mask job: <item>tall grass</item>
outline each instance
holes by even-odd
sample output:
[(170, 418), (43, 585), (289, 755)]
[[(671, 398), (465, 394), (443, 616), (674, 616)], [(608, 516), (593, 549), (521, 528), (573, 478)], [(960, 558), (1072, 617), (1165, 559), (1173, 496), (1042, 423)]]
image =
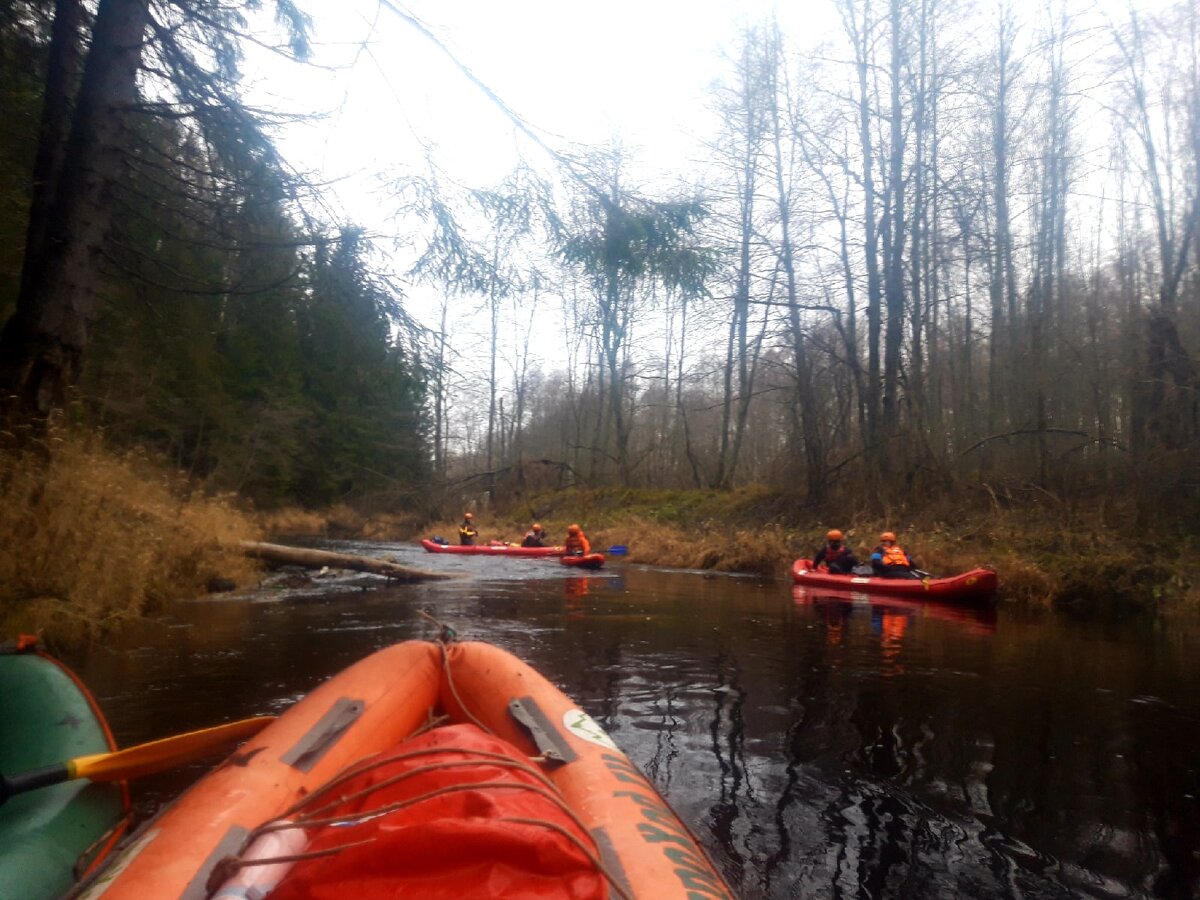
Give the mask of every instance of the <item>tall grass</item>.
[(0, 634), (10, 635), (17, 631), (39, 631), (52, 641), (72, 642), (98, 635), (113, 626), (157, 608), (166, 600), (203, 594), (215, 577), (242, 584), (254, 579), (257, 569), (232, 543), (256, 537), (256, 526), (226, 497), (207, 498), (190, 491), (183, 479), (139, 453), (116, 454), (106, 449), (99, 436), (55, 426), (35, 448), (0, 448)]
[[(926, 570), (945, 576), (988, 564), (1000, 573), (1000, 596), (1037, 605), (1078, 600), (1148, 606), (1169, 599), (1200, 605), (1200, 569), (1187, 537), (1179, 547), (1149, 541), (1121, 525), (1133, 520), (1103, 501), (1090, 506), (1047, 503), (1004, 504), (961, 497), (954, 503), (895, 511), (889, 518), (848, 508), (833, 517), (796, 506), (785, 492), (751, 486), (729, 492), (610, 489), (594, 490), (572, 489), (528, 497), (518, 510), (493, 511), (495, 522), (512, 521), (527, 510), (556, 535), (558, 523), (580, 521), (597, 550), (616, 543), (629, 546), (628, 561), (655, 565), (753, 573), (787, 579), (793, 560), (815, 554), (830, 527), (843, 530), (851, 547), (864, 563), (884, 530), (896, 532), (900, 542)], [(492, 537), (486, 518), (476, 517), (482, 534)]]

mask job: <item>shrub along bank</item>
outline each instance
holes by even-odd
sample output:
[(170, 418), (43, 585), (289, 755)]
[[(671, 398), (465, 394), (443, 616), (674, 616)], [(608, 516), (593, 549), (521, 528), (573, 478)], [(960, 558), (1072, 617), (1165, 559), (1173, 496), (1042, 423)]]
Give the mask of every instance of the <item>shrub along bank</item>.
[(0, 447), (0, 637), (9, 638), (21, 632), (38, 632), (57, 645), (84, 640), (160, 607), (164, 602), (256, 580), (256, 565), (234, 547), (237, 541), (257, 539), (260, 527), (229, 497), (207, 497), (190, 490), (185, 480), (138, 453), (117, 454), (105, 448), (98, 436), (53, 427), (45, 439), (23, 449)]

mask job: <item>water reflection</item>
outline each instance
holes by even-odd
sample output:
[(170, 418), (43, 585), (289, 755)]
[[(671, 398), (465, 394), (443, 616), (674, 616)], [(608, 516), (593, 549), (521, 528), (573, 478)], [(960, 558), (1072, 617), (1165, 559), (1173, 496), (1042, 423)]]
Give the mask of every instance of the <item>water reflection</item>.
[[(467, 638), (489, 639), (527, 660), (588, 710), (659, 787), (745, 898), (1076, 897), (1191, 897), (1200, 885), (1200, 790), (1196, 749), (1200, 744), (1200, 626), (1161, 628), (1014, 616), (1006, 611), (803, 589), (749, 578), (712, 578), (619, 565), (585, 576), (542, 562), (423, 556), (382, 544), (376, 551), (463, 575), (458, 582), (362, 589), (360, 582), (275, 589), (269, 585), (255, 598), (180, 605), (163, 621), (74, 663), (95, 688), (123, 744), (285, 707), (324, 678), (379, 646), (431, 633), (417, 611), (425, 609)], [(138, 785), (144, 806), (169, 798), (200, 773), (198, 767)]]
[(883, 634), (889, 647), (897, 650), (910, 621), (914, 619), (933, 619), (957, 623), (967, 634), (990, 635), (996, 633), (997, 611), (993, 604), (962, 604), (889, 597), (857, 592), (793, 585), (792, 594), (796, 603), (811, 605), (829, 610), (827, 621), (839, 619), (842, 624), (855, 610), (866, 611), (871, 618), (874, 632)]

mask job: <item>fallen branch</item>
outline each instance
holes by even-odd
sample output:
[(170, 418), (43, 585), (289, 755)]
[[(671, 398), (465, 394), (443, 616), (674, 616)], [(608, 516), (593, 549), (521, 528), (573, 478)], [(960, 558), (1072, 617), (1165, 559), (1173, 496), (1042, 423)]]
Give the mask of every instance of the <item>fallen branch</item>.
[(1019, 429), (986, 437), (980, 440), (958, 454), (960, 458), (989, 443), (998, 440), (1012, 437), (1045, 434), (1055, 434), (1075, 436), (1090, 439), (1091, 435), (1086, 432), (1071, 429), (1055, 428), (1048, 427), (1043, 428)]
[(295, 565), (310, 568), (336, 568), (371, 573), (404, 582), (450, 579), (452, 575), (413, 568), (378, 559), (312, 549), (291, 547), (263, 542), (241, 541), (238, 545), (248, 556), (286, 565)]

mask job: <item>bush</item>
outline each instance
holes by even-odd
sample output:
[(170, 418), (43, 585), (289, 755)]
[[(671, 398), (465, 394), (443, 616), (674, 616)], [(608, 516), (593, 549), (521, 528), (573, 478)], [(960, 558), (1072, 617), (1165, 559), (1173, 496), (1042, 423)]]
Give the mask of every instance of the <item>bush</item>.
[(232, 497), (203, 497), (189, 490), (185, 480), (138, 453), (117, 455), (106, 449), (98, 435), (51, 427), (46, 438), (33, 447), (0, 450), (0, 630), (7, 634), (23, 631), (43, 631), (49, 639), (68, 642), (94, 636), (121, 622), (138, 617), (169, 599), (200, 595), (216, 580), (244, 583), (253, 579), (257, 568), (236, 548), (236, 541), (257, 537), (252, 522), (235, 508)]

